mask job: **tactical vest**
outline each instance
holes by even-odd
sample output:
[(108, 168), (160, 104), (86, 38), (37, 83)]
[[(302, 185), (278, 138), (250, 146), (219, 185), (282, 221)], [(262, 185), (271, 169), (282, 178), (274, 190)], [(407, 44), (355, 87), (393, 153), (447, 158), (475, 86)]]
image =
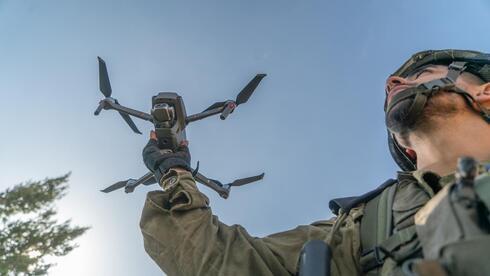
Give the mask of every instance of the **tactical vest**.
[(421, 276), (443, 276), (450, 275), (467, 276), (490, 275), (490, 264), (488, 255), (490, 250), (490, 172), (488, 167), (485, 172), (475, 178), (470, 177), (445, 186), (442, 190), (421, 209), (417, 213), (415, 217), (418, 238), (423, 248), (424, 259), (408, 261), (406, 271), (412, 271)]
[[(365, 275), (380, 275), (382, 267), (388, 257), (396, 262), (399, 262), (410, 257), (420, 256), (422, 251), (420, 246), (416, 241), (416, 236), (415, 225), (409, 226), (399, 231), (394, 229), (393, 218), (393, 205), (398, 181), (394, 179), (389, 179), (376, 189), (358, 197), (351, 197), (334, 199), (329, 202), (329, 206), (334, 214), (337, 214), (341, 208), (343, 212), (349, 212), (352, 208), (365, 203), (364, 214), (361, 221), (360, 231), (361, 239), (361, 256), (360, 258), (361, 270)], [(402, 247), (409, 243), (413, 243), (413, 246)]]
[[(365, 204), (364, 213), (360, 224), (361, 251), (360, 264), (363, 275), (414, 275), (411, 270), (412, 261), (422, 259), (427, 251), (427, 240), (435, 240), (425, 235), (419, 238), (417, 231), (417, 226), (413, 224), (402, 229), (395, 229), (393, 221), (393, 207), (398, 181), (391, 178), (374, 190), (360, 196), (334, 199), (330, 201), (329, 206), (333, 213), (338, 214), (339, 210), (349, 212), (352, 208), (361, 204)], [(478, 252), (474, 254), (461, 253), (462, 248), (468, 249), (474, 246), (475, 240), (462, 239), (459, 231), (452, 240), (446, 241), (444, 237), (438, 239), (438, 249), (447, 248), (448, 260), (442, 260), (447, 270), (456, 271), (450, 275), (479, 275), (470, 273), (464, 274), (457, 269), (463, 266), (452, 259), (458, 258), (464, 260), (456, 252), (463, 255), (475, 257), (473, 260), (482, 263), (486, 262), (489, 267), (481, 271), (490, 272), (490, 262), (485, 261), (490, 251), (490, 236), (487, 232), (477, 239), (480, 246), (486, 252)], [(490, 172), (479, 176), (475, 190), (482, 202), (490, 208)], [(429, 231), (434, 237), (445, 231)], [(434, 260), (443, 256), (436, 257), (431, 255)], [(436, 220), (432, 225), (439, 225)], [(463, 221), (468, 225), (472, 222)], [(441, 274), (431, 276), (444, 275), (441, 269)], [(474, 256), (480, 254), (478, 259)], [(420, 226), (418, 231), (421, 232)]]

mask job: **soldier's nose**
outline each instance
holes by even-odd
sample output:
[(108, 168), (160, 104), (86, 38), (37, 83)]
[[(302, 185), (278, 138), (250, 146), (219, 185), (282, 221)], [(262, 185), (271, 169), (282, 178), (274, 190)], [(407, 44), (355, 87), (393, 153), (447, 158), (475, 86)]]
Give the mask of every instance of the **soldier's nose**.
[(385, 89), (387, 94), (389, 94), (390, 91), (397, 86), (400, 85), (408, 84), (408, 81), (404, 78), (397, 76), (390, 76), (387, 80)]

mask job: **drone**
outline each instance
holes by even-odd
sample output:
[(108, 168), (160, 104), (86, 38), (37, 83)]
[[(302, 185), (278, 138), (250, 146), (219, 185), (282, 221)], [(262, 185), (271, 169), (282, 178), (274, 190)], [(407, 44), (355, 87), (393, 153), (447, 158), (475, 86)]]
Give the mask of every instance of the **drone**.
[[(100, 101), (94, 115), (99, 115), (102, 110), (116, 110), (134, 133), (141, 134), (131, 116), (153, 123), (155, 130), (158, 145), (161, 149), (176, 150), (186, 139), (185, 127), (190, 123), (215, 115), (220, 114), (220, 119), (225, 120), (238, 106), (247, 102), (266, 74), (257, 74), (241, 91), (237, 96), (235, 100), (230, 100), (214, 103), (202, 112), (187, 116), (184, 103), (182, 97), (174, 92), (161, 92), (152, 97), (152, 108), (150, 114), (126, 107), (120, 104), (117, 99), (111, 97), (112, 91), (106, 64), (102, 58), (98, 57), (99, 73), (99, 86), (101, 93), (106, 97)], [(214, 190), (223, 198), (228, 198), (231, 188), (232, 187), (245, 185), (263, 179), (265, 173), (245, 178), (237, 179), (230, 183), (224, 184), (217, 180), (209, 178), (199, 172), (199, 161), (196, 168), (193, 171), (194, 180)], [(115, 183), (100, 191), (107, 193), (123, 188), (126, 193), (132, 193), (138, 185), (149, 185), (156, 184), (157, 181), (152, 172), (149, 172), (137, 179), (129, 179)]]

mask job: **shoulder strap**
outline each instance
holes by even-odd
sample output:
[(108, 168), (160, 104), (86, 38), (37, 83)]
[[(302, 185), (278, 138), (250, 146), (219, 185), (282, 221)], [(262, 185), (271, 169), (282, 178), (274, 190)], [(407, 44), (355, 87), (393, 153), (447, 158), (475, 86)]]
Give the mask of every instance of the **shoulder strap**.
[(379, 275), (381, 267), (384, 263), (386, 258), (389, 257), (398, 262), (410, 257), (418, 254), (420, 247), (416, 242), (414, 246), (402, 247), (417, 238), (416, 227), (412, 225), (398, 231), (394, 231), (393, 216), (392, 211), (397, 185), (392, 185), (387, 187), (377, 196), (368, 202), (366, 204), (360, 227), (361, 243), (362, 248), (360, 262), (361, 268), (365, 275)]
[(334, 214), (338, 216), (340, 209), (345, 213), (347, 213), (354, 207), (362, 203), (365, 203), (370, 201), (377, 196), (383, 192), (387, 188), (398, 182), (394, 179), (389, 179), (382, 184), (374, 190), (371, 191), (360, 196), (352, 197), (339, 198), (333, 199), (329, 201), (329, 207)]
[(379, 275), (381, 266), (383, 265), (386, 258), (389, 257), (397, 262), (402, 261), (411, 256), (420, 256), (416, 253), (421, 251), (417, 243), (415, 247), (410, 247), (404, 250), (398, 250), (401, 246), (413, 241), (417, 237), (416, 226), (412, 225), (401, 230), (395, 233), (362, 255), (360, 259), (361, 268), (365, 276), (366, 275)]
[(360, 264), (364, 273), (380, 266), (384, 263), (384, 258), (381, 257), (377, 249), (378, 245), (392, 236), (393, 228), (393, 223), (392, 208), (397, 185), (389, 185), (380, 193), (375, 197), (366, 203), (364, 210), (364, 214), (362, 218), (360, 229), (362, 250)]
[(404, 250), (395, 256), (393, 252), (401, 246), (413, 240), (416, 236), (415, 225), (406, 228), (394, 233), (392, 208), (397, 188), (397, 180), (393, 179), (389, 179), (376, 189), (358, 197), (350, 197), (333, 199), (329, 202), (329, 206), (333, 213), (338, 215), (340, 211), (347, 213), (354, 207), (362, 203), (366, 203), (360, 227), (361, 248), (362, 248), (360, 261), (361, 269), (365, 275), (378, 275), (381, 267), (388, 256), (397, 259), (403, 259), (414, 252), (416, 248), (408, 250)]

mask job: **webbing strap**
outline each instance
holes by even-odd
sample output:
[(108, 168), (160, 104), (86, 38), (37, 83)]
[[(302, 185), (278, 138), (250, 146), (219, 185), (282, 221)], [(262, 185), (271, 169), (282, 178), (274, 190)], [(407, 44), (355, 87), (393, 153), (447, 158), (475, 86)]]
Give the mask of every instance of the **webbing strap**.
[[(410, 125), (414, 123), (421, 114), (427, 103), (429, 97), (433, 96), (434, 92), (448, 85), (447, 81), (451, 84), (454, 84), (459, 76), (466, 68), (466, 62), (454, 61), (448, 67), (448, 72), (445, 78), (433, 80), (426, 83), (421, 84), (420, 86), (425, 86), (430, 90), (429, 94), (425, 93), (417, 93), (415, 98), (405, 118), (409, 123)], [(433, 89), (438, 88), (435, 90)]]
[(416, 236), (416, 227), (417, 226), (414, 225), (407, 227), (397, 232), (384, 241), (379, 245), (384, 251), (391, 252), (410, 241)]
[(396, 184), (395, 186), (390, 187), (385, 195), (387, 204), (385, 205), (386, 209), (385, 208), (386, 216), (385, 231), (382, 237), (384, 238), (388, 237), (392, 235), (394, 226), (393, 221), (393, 211), (392, 207), (394, 202), (395, 195), (397, 188)]
[(365, 207), (360, 228), (361, 237), (362, 255), (364, 255), (378, 244), (378, 224), (379, 226), (378, 219), (378, 204), (381, 197), (382, 196), (378, 196), (368, 202)]
[(459, 76), (467, 67), (467, 62), (455, 61), (448, 66), (448, 72), (445, 78), (432, 80), (428, 82), (420, 84), (418, 86), (409, 88), (393, 96), (393, 98), (390, 102), (385, 110), (386, 114), (390, 112), (392, 108), (402, 101), (409, 98), (415, 97), (403, 120), (407, 121), (409, 125), (413, 124), (421, 114), (427, 103), (429, 97), (433, 96), (434, 93), (442, 88), (447, 87), (454, 84)]
[[(378, 227), (381, 223), (378, 223), (378, 207), (380, 202), (381, 196), (379, 195), (371, 200), (367, 202), (365, 206), (360, 228), (361, 240), (361, 246), (362, 250), (360, 259), (360, 263), (363, 273), (369, 272), (367, 275), (369, 276), (378, 274), (378, 269), (373, 269), (382, 266), (383, 260), (373, 255), (374, 254), (373, 249), (377, 246), (378, 232)], [(381, 260), (381, 262), (377, 261)]]
[(395, 185), (391, 185), (384, 189), (378, 196), (366, 203), (364, 210), (364, 214), (361, 223), (361, 244), (362, 248), (361, 259), (360, 261), (363, 272), (366, 272), (382, 265), (385, 259), (377, 255), (378, 251), (375, 251), (379, 244), (387, 239), (392, 233), (393, 224), (392, 207), (397, 186)]
[(467, 65), (467, 62), (461, 61), (453, 61), (448, 67), (448, 72), (446, 77), (450, 79), (455, 83), (457, 79), (462, 72), (466, 70)]
[(421, 114), (426, 105), (428, 99), (428, 95), (425, 93), (417, 93), (414, 100), (409, 108), (410, 112), (407, 113), (404, 119), (408, 123), (406, 124), (410, 125), (414, 124), (419, 115)]
[(395, 233), (387, 239), (363, 254), (360, 259), (361, 267), (364, 273), (377, 268), (382, 265), (387, 257), (394, 257), (395, 259), (402, 258), (413, 253), (412, 250), (398, 254), (401, 256), (393, 256), (392, 253), (397, 249), (403, 245), (413, 240), (416, 236), (416, 229), (415, 224), (411, 226), (403, 229)]

